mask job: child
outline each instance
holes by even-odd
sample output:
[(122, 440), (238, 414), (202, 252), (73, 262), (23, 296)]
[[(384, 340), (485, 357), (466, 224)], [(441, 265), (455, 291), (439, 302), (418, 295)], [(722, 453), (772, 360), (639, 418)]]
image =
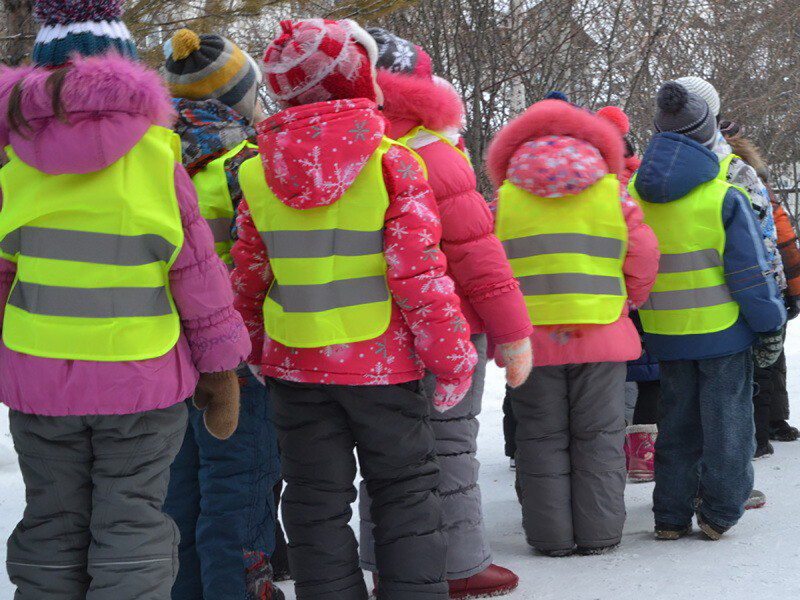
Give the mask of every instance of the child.
[(511, 393), (517, 424), (517, 479), (527, 543), (548, 556), (601, 553), (620, 544), (625, 516), (624, 393), (625, 362), (641, 354), (639, 336), (628, 316), (629, 307), (643, 303), (656, 276), (658, 257), (655, 237), (642, 222), (640, 210), (617, 180), (624, 166), (622, 138), (612, 125), (598, 116), (560, 100), (543, 100), (510, 123), (494, 139), (488, 151), (488, 171), (499, 190), (496, 228), (526, 299), (534, 329), (532, 338), (535, 366), (528, 382)]
[[(266, 387), (243, 364), (239, 371), (242, 418), (235, 434), (224, 442), (215, 439), (203, 428), (202, 413), (189, 403), (189, 425), (185, 441), (172, 468), (165, 511), (175, 519), (181, 534), (179, 553), (181, 566), (173, 592), (173, 600), (193, 600), (200, 597), (265, 600), (282, 597), (280, 591), (272, 588), (269, 563), (275, 544), (276, 509), (272, 489), (281, 475), (270, 398)], [(229, 40), (213, 34), (198, 35), (186, 28), (177, 32), (166, 46), (165, 78), (175, 98), (173, 103), (178, 114), (176, 132), (181, 136), (183, 162), (197, 189), (200, 211), (211, 228), (219, 258), (232, 267), (230, 252), (234, 238), (234, 214), (242, 195), (237, 175), (242, 162), (256, 155), (254, 122), (262, 116), (256, 91), (262, 75), (254, 60)]]
[(657, 538), (673, 541), (690, 533), (699, 489), (702, 496), (696, 512), (698, 524), (705, 535), (716, 541), (740, 519), (753, 486), (752, 456), (755, 449), (752, 395), (752, 347), (760, 332), (778, 332), (785, 322), (785, 313), (774, 278), (770, 275), (761, 234), (745, 194), (719, 178), (721, 163), (712, 150), (719, 132), (708, 103), (676, 82), (668, 82), (659, 90), (655, 123), (657, 133), (645, 154), (637, 176), (629, 187), (641, 202), (647, 223), (654, 228), (663, 252), (654, 292), (640, 311), (648, 348), (660, 361), (662, 387), (658, 438), (656, 449), (654, 508)]
[(245, 197), (239, 208), (239, 239), (233, 247), (235, 302), (247, 322), (254, 348), (249, 363), (261, 364), (273, 394), (285, 484), (283, 516), (290, 544), (289, 558), (298, 598), (331, 598), (363, 600), (367, 597), (353, 532), (349, 528), (356, 472), (354, 447), (371, 497), (381, 580), (379, 599), (447, 599), (445, 548), (437, 486), (439, 478), (428, 406), (420, 381), (426, 367), (438, 377), (432, 402), (439, 411), (456, 406), (469, 389), (477, 357), (439, 246), (441, 230), (434, 197), (412, 152), (384, 137), (386, 121), (376, 108), (383, 98), (375, 81), (376, 45), (368, 33), (351, 21), (311, 20), (281, 23), (282, 33), (267, 49), (263, 65), (270, 94), (286, 109), (259, 125), (260, 157), (246, 162), (239, 173)]
[[(478, 426), (477, 416), (480, 412), (487, 354), (487, 336), (509, 356), (508, 377), (512, 386), (519, 386), (530, 373), (531, 357), (529, 336), (532, 330), (523, 298), (500, 243), (494, 234), (493, 219), (485, 200), (478, 192), (476, 178), (459, 133), (465, 111), (458, 94), (448, 83), (433, 77), (431, 60), (422, 49), (382, 29), (372, 28), (368, 31), (378, 42), (378, 82), (384, 95), (384, 113), (391, 121), (390, 136), (407, 144), (424, 160), (442, 219), (442, 248), (479, 356), (479, 363), (470, 393), (454, 410), (432, 415), (432, 421), (442, 474), (440, 488), (448, 551), (447, 564), (451, 598), (468, 598), (480, 595), (505, 595), (517, 587), (518, 577), (507, 569), (494, 565), (483, 522), (480, 488), (478, 484), (479, 465), (476, 458)], [(376, 568), (373, 526), (369, 518), (369, 497), (363, 484), (361, 494), (361, 559), (363, 567), (374, 572)], [(429, 393), (435, 385), (435, 378), (429, 375), (424, 382)]]
[(235, 312), (224, 266), (214, 253), (210, 231), (199, 215), (193, 186), (180, 163), (169, 126), (175, 118), (169, 96), (157, 74), (138, 63), (130, 34), (120, 19), (120, 2), (60, 2), (40, 0), (35, 15), (43, 24), (33, 51), (34, 66), (5, 70), (0, 78), (0, 145), (9, 144), (10, 163), (0, 171), (3, 205), (0, 214), (0, 293), (6, 301), (0, 348), (0, 394), (10, 409), (10, 426), (26, 487), (27, 507), (8, 544), (7, 567), (19, 599), (67, 598), (168, 600), (177, 569), (178, 530), (162, 510), (172, 463), (184, 437), (187, 409), (183, 400), (194, 392), (210, 433), (224, 439), (237, 427), (239, 391), (234, 369), (250, 349), (241, 317)]

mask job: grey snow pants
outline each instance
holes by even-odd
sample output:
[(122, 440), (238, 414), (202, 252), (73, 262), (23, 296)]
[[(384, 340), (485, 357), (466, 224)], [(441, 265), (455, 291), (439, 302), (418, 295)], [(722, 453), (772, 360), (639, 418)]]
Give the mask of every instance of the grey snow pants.
[(523, 517), (523, 525), (528, 543), (539, 550), (563, 550), (575, 547), (597, 548), (620, 543), (626, 514), (624, 500), (626, 470), (623, 446), (625, 431), (624, 414), (626, 365), (622, 363), (591, 363), (534, 368), (529, 380), (522, 387), (511, 391), (514, 411), (517, 418), (517, 482)]
[[(470, 390), (460, 404), (445, 413), (432, 412), (431, 423), (435, 437), (436, 451), (441, 473), (438, 491), (442, 501), (443, 523), (447, 546), (447, 580), (466, 578), (481, 572), (491, 564), (492, 557), (484, 526), (480, 488), (478, 483), (479, 463), (476, 457), (479, 425), (477, 418), (481, 410), (486, 366), (487, 341), (485, 335), (472, 335), (472, 341), (478, 353), (478, 361)], [(362, 568), (374, 572), (378, 570), (375, 557), (374, 526), (371, 518), (370, 501), (366, 486), (362, 483), (360, 491), (360, 547)], [(430, 398), (434, 393), (436, 381), (434, 376), (429, 373), (424, 382), (426, 392)]]
[(381, 571), (378, 600), (448, 600), (445, 565), (446, 555), (441, 516), (441, 504), (436, 491), (439, 475), (429, 417), (430, 405), (418, 381), (396, 385), (350, 386), (294, 383), (272, 379), (270, 384), (281, 451), (282, 472), (287, 485), (282, 498), (283, 521), (289, 541), (289, 559), (297, 600), (366, 600), (368, 596), (359, 562), (357, 540), (349, 525), (356, 494), (354, 483), (356, 475), (355, 449), (358, 455), (361, 473), (373, 499), (377, 561)]
[(10, 580), (17, 587), (14, 600), (169, 600), (178, 568), (177, 559), (178, 532), (174, 522), (161, 511), (167, 492), (170, 466), (180, 448), (186, 428), (187, 410), (184, 401), (169, 408), (128, 415), (47, 417), (10, 411), (10, 428), (26, 488), (27, 502), (23, 517), (8, 541), (7, 567)]

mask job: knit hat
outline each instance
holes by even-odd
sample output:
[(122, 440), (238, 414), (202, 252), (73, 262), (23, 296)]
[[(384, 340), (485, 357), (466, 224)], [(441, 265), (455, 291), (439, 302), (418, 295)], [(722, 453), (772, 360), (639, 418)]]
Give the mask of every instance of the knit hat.
[(614, 106), (606, 106), (597, 111), (597, 116), (598, 116), (610, 122), (620, 133), (624, 137), (630, 132), (630, 123), (629, 118), (621, 108)]
[(719, 116), (721, 109), (721, 103), (719, 95), (717, 91), (713, 85), (704, 79), (696, 76), (681, 77), (675, 81), (684, 86), (687, 90), (699, 96), (706, 101), (714, 117)]
[(429, 79), (433, 76), (432, 62), (429, 56), (421, 47), (414, 44), (381, 28), (371, 27), (366, 30), (374, 38), (378, 48), (378, 56), (377, 67), (391, 72), (417, 76)]
[(123, 0), (37, 0), (34, 9), (34, 18), (42, 25), (35, 40), (32, 56), (34, 62), (40, 66), (59, 66), (67, 63), (74, 54), (86, 57), (104, 54), (110, 50), (135, 59), (139, 58), (129, 30), (121, 20)]
[(374, 76), (378, 55), (376, 42), (369, 34), (352, 20), (339, 20), (309, 19), (295, 22), (283, 20), (279, 37), (271, 43), (265, 53), (263, 71), (266, 76), (267, 88), (271, 96), (284, 106), (294, 106), (332, 100), (362, 98), (377, 100)]
[(199, 35), (188, 29), (181, 29), (164, 45), (165, 59), (164, 76), (173, 96), (193, 100), (216, 99), (232, 108), (249, 121), (253, 120), (257, 97), (257, 88), (261, 80), (261, 74), (256, 61), (231, 41), (221, 36), (210, 34)]
[(654, 124), (657, 132), (671, 132), (684, 135), (704, 145), (710, 145), (716, 140), (717, 134), (716, 120), (705, 100), (699, 96), (690, 92), (678, 82), (670, 81), (662, 85), (657, 96), (657, 109)]
[(569, 99), (567, 95), (563, 92), (556, 90), (554, 90), (549, 92), (545, 95), (543, 99), (546, 100), (550, 99), (554, 100), (558, 100), (569, 103)]

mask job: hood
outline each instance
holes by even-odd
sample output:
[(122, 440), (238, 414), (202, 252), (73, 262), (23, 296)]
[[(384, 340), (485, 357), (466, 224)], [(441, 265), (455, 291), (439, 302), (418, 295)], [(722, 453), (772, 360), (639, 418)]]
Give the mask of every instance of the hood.
[(377, 110), (376, 103), (366, 99), (321, 102), (287, 109), (262, 122), (258, 127), (258, 143), (267, 182), (270, 188), (286, 205), (300, 209), (308, 209), (333, 204), (349, 189), (381, 142), (387, 127), (386, 121)]
[[(0, 146), (11, 145), (18, 156), (28, 164), (48, 174), (87, 173), (98, 171), (125, 155), (152, 125), (171, 127), (175, 117), (169, 95), (159, 75), (144, 65), (116, 55), (74, 59), (71, 71), (66, 76), (62, 91), (62, 100), (67, 118), (65, 124), (55, 116), (46, 83), (52, 71), (32, 66), (0, 69)], [(8, 106), (13, 88), (20, 81), (22, 88), (22, 111), (32, 128), (21, 135), (10, 130), (8, 120)]]
[(241, 114), (216, 99), (195, 101), (182, 98), (174, 98), (173, 103), (178, 116), (175, 128), (181, 139), (183, 163), (190, 176), (193, 176), (210, 162), (249, 139), (255, 142), (256, 131)]
[(449, 128), (461, 129), (465, 112), (463, 103), (458, 93), (449, 82), (439, 78), (429, 79), (406, 74), (395, 73), (384, 69), (379, 69), (377, 79), (379, 85), (384, 95), (384, 114), (392, 123), (391, 137), (396, 139), (404, 135), (413, 128), (421, 125), (436, 132)]
[(571, 138), (594, 148), (598, 152), (605, 164), (606, 172), (621, 174), (624, 167), (624, 145), (620, 134), (611, 123), (594, 114), (559, 100), (545, 100), (535, 104), (501, 130), (490, 145), (487, 154), (487, 169), (492, 180), (498, 188), (507, 177), (509, 166), (517, 151), (527, 142), (532, 142), (544, 137), (563, 138)]
[(719, 159), (711, 150), (685, 136), (673, 133), (664, 133), (655, 135), (642, 158), (635, 185), (637, 193), (643, 200), (653, 203), (666, 203), (682, 198), (698, 186), (712, 180), (718, 176), (720, 168)]

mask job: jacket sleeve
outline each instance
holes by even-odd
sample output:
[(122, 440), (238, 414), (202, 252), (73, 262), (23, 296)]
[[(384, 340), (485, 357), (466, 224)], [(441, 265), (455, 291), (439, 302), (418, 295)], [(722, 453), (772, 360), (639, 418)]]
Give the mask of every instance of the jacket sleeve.
[(231, 276), (234, 292), (234, 305), (242, 316), (248, 331), (252, 346), (252, 351), (246, 362), (255, 365), (261, 365), (265, 334), (263, 315), (263, 304), (273, 277), (265, 245), (257, 230), (252, 218), (247, 200), (243, 198), (238, 207), (237, 223), (238, 237), (231, 252), (235, 266)]
[(640, 307), (647, 299), (654, 284), (658, 271), (660, 255), (657, 238), (649, 226), (644, 223), (643, 214), (641, 208), (629, 195), (624, 185), (620, 185), (620, 190), (623, 212), (627, 224), (629, 240), (627, 253), (623, 267), (629, 301), (636, 308)]
[[(1, 333), (4, 315), (4, 311), (13, 281), (16, 275), (16, 264), (7, 260), (0, 258), (0, 304), (0, 331)], [(0, 209), (2, 209), (2, 191), (0, 188)]]
[(730, 189), (726, 197), (723, 206), (723, 222), (726, 233), (726, 240), (723, 260), (727, 285), (740, 307), (743, 317), (754, 331), (761, 333), (778, 331), (786, 321), (786, 311), (778, 290), (777, 285), (768, 265), (762, 233), (746, 196), (736, 189)]
[(405, 149), (395, 146), (383, 157), (384, 177), (389, 195), (390, 202), (385, 221), (384, 251), (388, 267), (387, 278), (390, 291), (413, 335), (416, 353), (428, 370), (441, 379), (461, 379), (471, 376), (474, 370), (475, 352), (470, 340), (469, 327), (461, 312), (458, 298), (454, 291), (454, 283), (446, 274), (447, 263), (444, 254), (440, 251), (441, 225), (433, 193), (425, 179), (421, 168), (413, 156)]
[(233, 296), (226, 268), (215, 252), (212, 234), (206, 222), (200, 215), (195, 189), (190, 178), (182, 166), (176, 165), (175, 182), (184, 232), (183, 246), (170, 272), (171, 291), (178, 309), (196, 368), (203, 373), (217, 372), (236, 368), (250, 351), (250, 345), (242, 319), (233, 306)]
[(435, 196), (441, 218), (442, 232), (441, 247), (446, 256), (450, 272), (485, 325), (490, 338), (497, 344), (507, 343), (528, 337), (533, 331), (524, 299), (501, 244), (494, 233), (494, 221), (488, 205), (477, 189), (477, 181), (473, 170), (460, 154), (442, 141), (417, 149), (429, 168), (429, 181)]
[(772, 193), (772, 201), (774, 216), (778, 239), (778, 245), (783, 261), (784, 271), (788, 285), (788, 293), (792, 296), (800, 296), (800, 249), (798, 245), (798, 239), (787, 213)]

